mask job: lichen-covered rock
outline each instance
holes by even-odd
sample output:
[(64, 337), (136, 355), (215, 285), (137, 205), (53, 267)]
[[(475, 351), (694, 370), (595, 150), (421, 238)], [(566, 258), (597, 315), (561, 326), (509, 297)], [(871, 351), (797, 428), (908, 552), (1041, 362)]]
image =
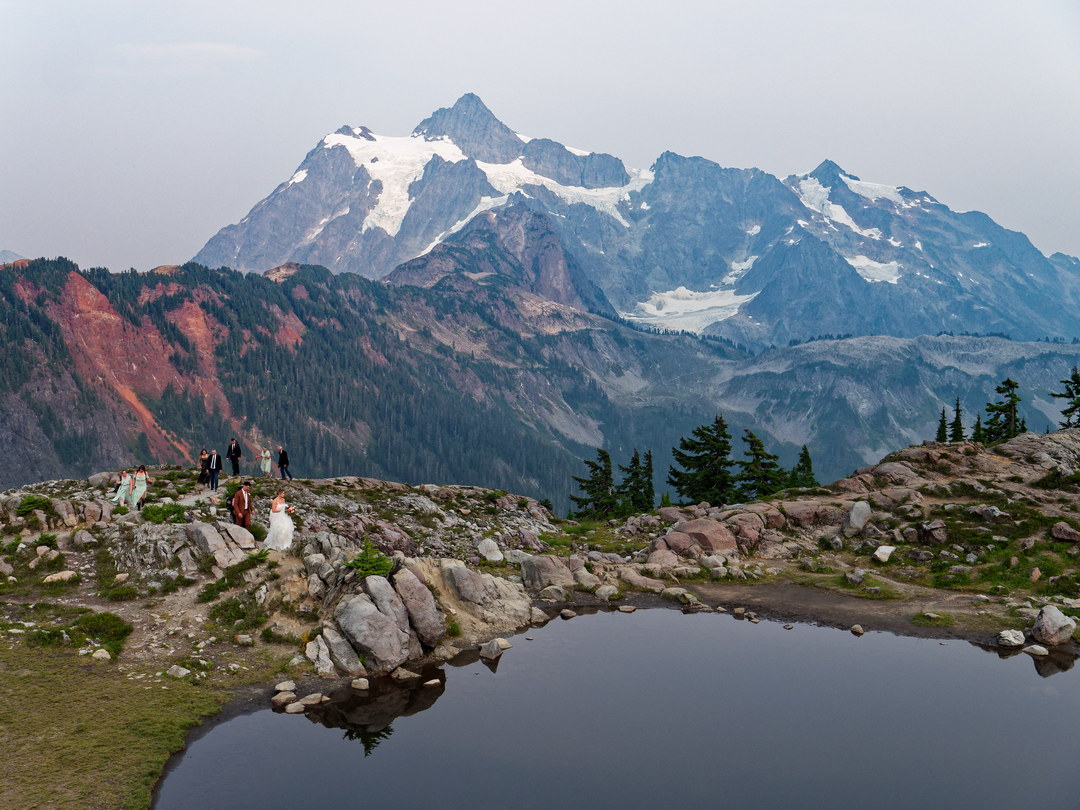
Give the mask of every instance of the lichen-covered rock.
[(427, 647), (434, 647), (446, 634), (446, 623), (429, 588), (417, 578), (409, 568), (403, 568), (394, 574), (393, 585), (407, 612), (411, 623), (420, 641)]
[(367, 594), (359, 594), (351, 598), (340, 602), (335, 612), (335, 619), (342, 632), (356, 651), (363, 655), (372, 666), (376, 675), (387, 674), (408, 659), (409, 637), (392, 618), (382, 613)]
[(1052, 605), (1047, 605), (1041, 609), (1032, 628), (1032, 636), (1038, 641), (1044, 644), (1055, 645), (1063, 644), (1071, 639), (1076, 627), (1076, 621), (1062, 613), (1060, 609)]
[(533, 588), (541, 589), (551, 585), (572, 589), (575, 584), (574, 578), (565, 561), (560, 558), (549, 555), (534, 555), (521, 563), (522, 576), (526, 585)]
[[(721, 553), (735, 550), (737, 546), (735, 537), (727, 526), (720, 522), (712, 519), (705, 518), (683, 522), (675, 525), (672, 530), (686, 535), (706, 553)], [(782, 520), (780, 513), (774, 513)]]

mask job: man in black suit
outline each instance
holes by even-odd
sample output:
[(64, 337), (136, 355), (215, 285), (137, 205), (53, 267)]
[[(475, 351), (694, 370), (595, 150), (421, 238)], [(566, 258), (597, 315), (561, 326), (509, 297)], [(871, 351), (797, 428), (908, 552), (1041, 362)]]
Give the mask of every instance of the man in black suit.
[(226, 455), (230, 459), (232, 466), (232, 476), (239, 476), (240, 472), (239, 465), (242, 454), (240, 446), (235, 437), (231, 439)]
[(287, 475), (290, 481), (294, 478), (288, 470), (289, 462), (288, 453), (280, 445), (278, 449), (279, 454), (278, 459), (278, 464), (280, 477), (283, 481)]
[(223, 465), (221, 456), (217, 452), (215, 448), (211, 452), (208, 458), (209, 488), (216, 491), (218, 487), (219, 474), (222, 469)]

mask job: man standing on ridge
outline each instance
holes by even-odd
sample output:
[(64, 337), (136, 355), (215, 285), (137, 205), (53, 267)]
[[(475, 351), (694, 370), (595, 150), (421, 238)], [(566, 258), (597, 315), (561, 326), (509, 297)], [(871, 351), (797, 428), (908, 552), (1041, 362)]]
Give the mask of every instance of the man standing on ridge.
[(231, 503), (234, 523), (250, 531), (254, 507), (250, 491), (251, 481), (244, 481), (240, 489), (234, 495)]
[(210, 454), (207, 461), (208, 481), (209, 490), (218, 490), (219, 475), (223, 465), (221, 457), (214, 448)]
[(232, 476), (239, 476), (240, 472), (239, 464), (242, 453), (240, 446), (235, 437), (231, 439), (227, 451), (226, 456), (231, 461), (232, 467)]
[(284, 450), (282, 446), (279, 446), (278, 451), (278, 464), (280, 477), (283, 481), (287, 475), (289, 480), (293, 480), (293, 477), (288, 469), (289, 463), (288, 453)]

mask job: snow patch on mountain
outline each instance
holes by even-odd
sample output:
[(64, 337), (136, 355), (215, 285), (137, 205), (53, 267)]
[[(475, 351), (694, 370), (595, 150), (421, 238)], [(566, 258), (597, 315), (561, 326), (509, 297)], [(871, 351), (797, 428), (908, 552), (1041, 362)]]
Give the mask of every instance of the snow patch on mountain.
[(896, 285), (901, 275), (901, 266), (897, 261), (885, 262), (879, 262), (862, 255), (852, 257), (845, 257), (846, 261), (855, 268), (859, 275), (868, 282), (887, 282)]
[(301, 169), (294, 173), (294, 174), (288, 182), (287, 185), (292, 185), (304, 181), (307, 177), (308, 173), (306, 169)]
[(628, 320), (660, 328), (700, 333), (711, 324), (734, 316), (741, 305), (752, 300), (758, 294), (740, 295), (730, 288), (701, 292), (693, 291), (681, 286), (671, 291), (653, 293), (648, 300), (638, 303), (634, 312), (624, 312), (619, 314)]
[(380, 227), (391, 237), (397, 234), (410, 205), (409, 186), (421, 176), (424, 168), (435, 154), (449, 162), (458, 162), (467, 158), (454, 143), (444, 138), (427, 139), (418, 135), (396, 137), (371, 134), (360, 135), (357, 129), (352, 136), (338, 132), (327, 136), (323, 140), (324, 147), (345, 146), (358, 167), (363, 166), (373, 180), (377, 180), (383, 185), (376, 204), (364, 221), (362, 231)]
[(730, 263), (731, 272), (724, 277), (723, 283), (728, 285), (732, 284), (744, 275), (753, 265), (759, 256), (753, 255), (742, 261)]
[(588, 189), (576, 186), (564, 186), (527, 168), (520, 158), (508, 164), (493, 164), (477, 161), (477, 165), (486, 175), (489, 183), (496, 189), (506, 195), (519, 191), (526, 193), (525, 186), (541, 186), (552, 192), (569, 204), (578, 203), (588, 205), (612, 217), (628, 229), (631, 225), (621, 214), (618, 207), (621, 202), (628, 201), (630, 193), (640, 191), (654, 179), (653, 171), (626, 169), (632, 180), (625, 186)]
[(832, 202), (829, 198), (831, 187), (824, 186), (815, 178), (807, 176), (799, 179), (796, 192), (806, 207), (822, 215), (826, 220), (840, 224), (865, 237), (880, 240), (883, 236), (880, 230), (876, 228), (864, 229), (858, 226), (842, 206)]
[(866, 182), (841, 174), (841, 178), (851, 191), (871, 201), (883, 198), (899, 205), (907, 207), (911, 206), (903, 197), (898, 188), (886, 185)]

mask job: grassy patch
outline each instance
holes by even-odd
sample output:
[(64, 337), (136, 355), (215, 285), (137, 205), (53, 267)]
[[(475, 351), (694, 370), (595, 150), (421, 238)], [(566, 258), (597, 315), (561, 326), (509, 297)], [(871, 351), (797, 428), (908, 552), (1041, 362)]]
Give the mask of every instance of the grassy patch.
[(221, 601), (213, 606), (209, 611), (208, 615), (210, 619), (223, 627), (235, 632), (241, 632), (254, 629), (265, 623), (269, 617), (265, 610), (256, 601), (253, 593), (243, 593)]
[(223, 592), (244, 583), (244, 573), (255, 568), (266, 560), (268, 553), (266, 549), (249, 555), (243, 560), (225, 569), (221, 578), (203, 587), (196, 598), (196, 602), (203, 603), (213, 601)]
[(928, 614), (925, 612), (920, 612), (909, 618), (909, 621), (913, 624), (922, 627), (947, 627), (955, 624), (955, 619), (951, 616), (947, 614), (937, 613)]
[(68, 651), (46, 647), (0, 650), (6, 670), (0, 682), (0, 729), (4, 730), (4, 784), (0, 794), (2, 807), (146, 808), (150, 803), (151, 791), (168, 756), (183, 746), (186, 730), (219, 709), (229, 693), (172, 682), (163, 690), (160, 685), (132, 683), (115, 667), (85, 660)]
[(830, 580), (830, 584), (839, 586), (844, 591), (860, 598), (876, 600), (890, 600), (899, 599), (903, 596), (896, 590), (871, 575), (866, 575), (862, 583), (858, 584), (849, 582), (845, 576), (834, 577)]

